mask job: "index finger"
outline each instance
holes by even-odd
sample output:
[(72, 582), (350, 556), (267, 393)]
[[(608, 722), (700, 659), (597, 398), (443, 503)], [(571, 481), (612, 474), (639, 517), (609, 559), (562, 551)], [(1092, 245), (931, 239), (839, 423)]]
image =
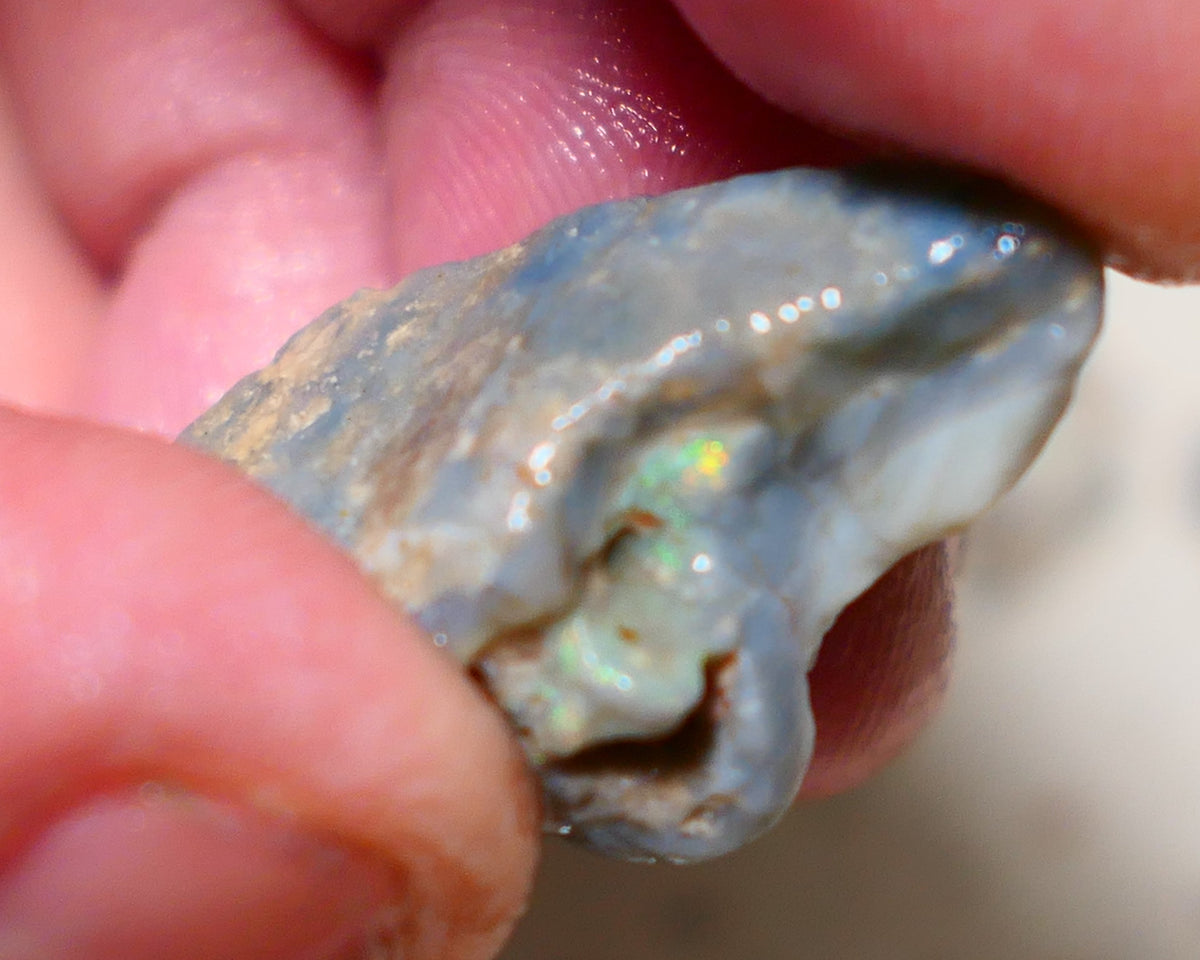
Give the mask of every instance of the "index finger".
[(1200, 280), (1200, 78), (1200, 20), (1187, 0), (1159, 0), (1137, 4), (1121, 0), (1017, 0), (996, 5), (964, 0), (923, 0), (902, 4), (880, 4), (865, 0), (677, 0), (677, 5), (710, 46), (745, 82), (787, 109), (845, 130), (999, 174), (1061, 207), (1103, 241), (1112, 266), (1157, 279)]

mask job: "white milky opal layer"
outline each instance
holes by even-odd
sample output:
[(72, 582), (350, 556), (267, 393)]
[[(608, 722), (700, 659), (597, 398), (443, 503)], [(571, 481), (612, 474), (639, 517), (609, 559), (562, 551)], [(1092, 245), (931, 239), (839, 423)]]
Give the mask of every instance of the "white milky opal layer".
[(1028, 467), (1063, 410), (1099, 322), (1102, 276), (1093, 254), (1046, 210), (993, 184), (941, 171), (789, 170), (582, 210), (493, 255), (419, 272), (390, 292), (362, 292), (328, 311), (289, 341), (268, 368), (245, 379), (185, 433), (183, 440), (232, 462), (294, 505), (348, 550), (388, 596), (479, 678), (510, 718), (544, 786), (547, 827), (619, 857), (688, 861), (730, 851), (762, 831), (787, 810), (807, 766), (815, 736), (805, 682), (822, 637), (841, 610), (902, 556), (968, 523)]

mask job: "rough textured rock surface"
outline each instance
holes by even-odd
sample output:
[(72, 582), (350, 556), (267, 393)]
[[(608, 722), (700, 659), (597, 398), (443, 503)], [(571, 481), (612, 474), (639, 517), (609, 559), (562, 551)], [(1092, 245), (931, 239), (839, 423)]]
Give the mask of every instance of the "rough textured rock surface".
[(1102, 276), (1093, 254), (1047, 211), (993, 184), (945, 172), (790, 170), (579, 211), (496, 254), (421, 272), (389, 292), (364, 291), (333, 308), (289, 340), (269, 367), (239, 383), (181, 438), (232, 462), (286, 499), (350, 551), (383, 591), (479, 677), (510, 717), (544, 785), (548, 827), (620, 857), (690, 861), (735, 849), (783, 815), (799, 786), (815, 739), (805, 680), (823, 635), (840, 610), (904, 554), (965, 524), (1017, 479), (1061, 415), (1099, 324)]

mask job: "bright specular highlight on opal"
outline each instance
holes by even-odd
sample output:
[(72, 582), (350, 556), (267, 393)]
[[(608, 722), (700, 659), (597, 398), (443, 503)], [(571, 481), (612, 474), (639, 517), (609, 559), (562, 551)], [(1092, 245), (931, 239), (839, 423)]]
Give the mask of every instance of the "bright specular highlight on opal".
[(789, 808), (815, 742), (806, 681), (822, 637), (841, 610), (902, 556), (967, 524), (1027, 468), (1063, 411), (1099, 323), (1102, 278), (1094, 255), (1051, 212), (990, 182), (950, 172), (874, 169), (845, 171), (789, 170), (580, 210), (498, 253), (417, 273), (390, 292), (365, 291), (332, 308), (290, 340), (266, 369), (241, 381), (181, 438), (238, 466), (320, 525), (435, 642), (473, 671), (508, 717), (543, 785), (547, 829), (628, 859), (698, 860), (732, 850), (761, 833)]

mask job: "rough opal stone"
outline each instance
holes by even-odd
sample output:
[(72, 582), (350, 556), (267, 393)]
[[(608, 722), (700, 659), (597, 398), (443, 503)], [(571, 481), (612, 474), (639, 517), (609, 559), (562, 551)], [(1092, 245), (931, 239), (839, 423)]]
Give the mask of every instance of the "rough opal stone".
[(543, 783), (547, 828), (627, 859), (697, 860), (737, 848), (783, 815), (799, 787), (815, 740), (805, 681), (823, 635), (842, 609), (903, 555), (964, 525), (1016, 480), (1038, 451), (1069, 400), (1075, 375), (1097, 332), (1102, 292), (1098, 261), (1050, 212), (991, 183), (946, 172), (789, 170), (582, 210), (493, 255), (419, 272), (390, 292), (361, 291), (292, 337), (268, 368), (242, 380), (182, 438), (237, 465), (293, 505), (351, 553), (384, 593), (477, 676), (509, 717)]

